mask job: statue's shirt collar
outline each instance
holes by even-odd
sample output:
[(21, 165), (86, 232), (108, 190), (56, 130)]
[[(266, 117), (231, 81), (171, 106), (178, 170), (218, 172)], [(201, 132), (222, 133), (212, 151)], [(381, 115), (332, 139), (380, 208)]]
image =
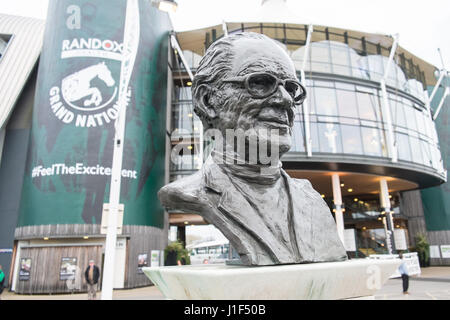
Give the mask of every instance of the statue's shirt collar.
[(228, 153), (222, 153), (214, 149), (211, 154), (213, 160), (218, 166), (222, 168), (227, 175), (231, 175), (251, 183), (266, 185), (274, 185), (278, 181), (281, 176), (281, 163), (279, 160), (276, 166), (253, 164), (239, 162), (235, 156)]

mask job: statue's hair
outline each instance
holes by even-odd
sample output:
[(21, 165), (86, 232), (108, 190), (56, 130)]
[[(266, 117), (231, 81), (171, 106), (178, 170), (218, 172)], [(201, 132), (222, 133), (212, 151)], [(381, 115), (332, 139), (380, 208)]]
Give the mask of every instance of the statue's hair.
[(214, 42), (206, 51), (198, 66), (192, 85), (192, 92), (194, 111), (202, 121), (206, 130), (212, 127), (211, 119), (207, 115), (206, 111), (201, 108), (197, 102), (200, 97), (198, 95), (198, 88), (203, 84), (207, 84), (216, 90), (220, 90), (222, 86), (222, 79), (226, 78), (231, 69), (234, 55), (233, 44), (236, 40), (248, 38), (247, 39), (273, 40), (262, 34), (250, 32), (241, 32), (224, 37)]

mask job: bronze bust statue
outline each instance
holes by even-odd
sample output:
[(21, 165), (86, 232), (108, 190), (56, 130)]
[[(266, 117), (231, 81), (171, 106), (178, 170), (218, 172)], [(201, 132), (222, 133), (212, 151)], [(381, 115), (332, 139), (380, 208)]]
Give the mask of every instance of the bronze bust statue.
[[(336, 225), (328, 207), (320, 195), (312, 187), (309, 181), (291, 178), (281, 167), (280, 161), (273, 165), (259, 163), (248, 163), (249, 153), (238, 153), (234, 147), (228, 148), (229, 141), (224, 139), (221, 146), (217, 145), (199, 172), (162, 187), (158, 194), (160, 201), (165, 207), (201, 215), (221, 231), (240, 255), (241, 263), (245, 265), (267, 265), (340, 261), (347, 259), (346, 252), (337, 234)], [(290, 149), (295, 107), (301, 104), (307, 93), (298, 81), (293, 63), (285, 51), (271, 39), (258, 33), (238, 33), (218, 40), (209, 47), (200, 63), (192, 85), (194, 109), (202, 121), (205, 129), (215, 129), (224, 134), (227, 129), (251, 131), (256, 134), (258, 147), (265, 143), (274, 145), (281, 156)], [(277, 130), (276, 141), (269, 135), (259, 134), (260, 129)]]

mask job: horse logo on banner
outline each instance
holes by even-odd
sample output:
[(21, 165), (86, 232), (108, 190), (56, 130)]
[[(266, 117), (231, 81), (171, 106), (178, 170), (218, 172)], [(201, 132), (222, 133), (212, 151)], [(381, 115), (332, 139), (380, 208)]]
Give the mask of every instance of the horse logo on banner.
[[(87, 67), (66, 77), (62, 80), (61, 87), (62, 95), (64, 99), (69, 105), (75, 109), (83, 111), (92, 111), (100, 109), (109, 104), (116, 97), (117, 91), (117, 87), (114, 88), (114, 92), (109, 100), (102, 104), (103, 100), (102, 94), (98, 87), (91, 86), (91, 81), (97, 77), (104, 82), (107, 87), (111, 87), (115, 85), (115, 81), (112, 76), (111, 72), (104, 61), (100, 63)], [(81, 107), (75, 104), (74, 102), (79, 100), (84, 99)]]

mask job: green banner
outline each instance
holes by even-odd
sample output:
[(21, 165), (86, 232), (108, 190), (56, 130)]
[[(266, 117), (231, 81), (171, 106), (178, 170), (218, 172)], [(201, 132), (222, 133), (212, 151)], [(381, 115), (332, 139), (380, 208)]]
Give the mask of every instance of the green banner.
[(102, 204), (109, 202), (109, 191), (115, 123), (120, 107), (126, 107), (126, 125), (120, 202), (124, 204), (124, 225), (141, 225), (163, 227), (164, 212), (157, 198), (157, 192), (164, 183), (166, 117), (168, 34), (171, 28), (168, 15), (151, 6), (150, 1), (136, 1), (134, 9), (126, 20), (127, 0), (98, 0), (84, 1), (50, 0), (43, 49), (40, 59), (29, 149), (18, 226), (56, 224), (101, 224)]
[[(447, 182), (437, 187), (429, 188), (421, 190), (424, 213), (427, 229), (429, 231), (450, 230), (450, 182), (447, 176)], [(435, 122), (436, 128), (438, 135), (440, 149), (444, 163), (444, 168), (450, 172), (450, 128), (449, 124), (450, 120), (450, 99), (448, 96)], [(444, 91), (441, 87), (437, 92), (431, 106), (434, 112), (436, 112), (437, 106), (443, 97)], [(434, 87), (429, 87), (428, 90), (430, 94)], [(444, 79), (444, 83), (446, 83), (446, 79)]]

